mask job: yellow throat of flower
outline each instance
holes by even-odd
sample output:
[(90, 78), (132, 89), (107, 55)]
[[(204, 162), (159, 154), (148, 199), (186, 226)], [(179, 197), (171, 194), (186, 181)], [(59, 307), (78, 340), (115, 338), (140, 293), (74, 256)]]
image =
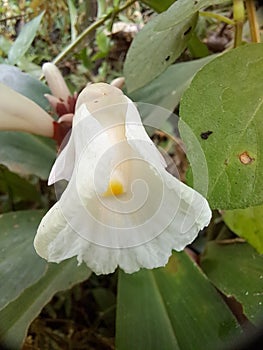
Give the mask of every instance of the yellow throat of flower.
[(116, 196), (120, 195), (124, 193), (124, 189), (122, 183), (120, 181), (116, 180), (111, 180), (109, 183), (107, 190), (103, 193), (103, 197)]

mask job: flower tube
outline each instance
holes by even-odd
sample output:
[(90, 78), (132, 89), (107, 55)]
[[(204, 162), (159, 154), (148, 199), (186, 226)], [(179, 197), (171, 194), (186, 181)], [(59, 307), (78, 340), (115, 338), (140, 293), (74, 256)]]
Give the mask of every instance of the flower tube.
[(86, 86), (78, 97), (70, 139), (59, 155), (50, 173), (49, 185), (64, 179), (68, 181), (68, 185), (58, 201), (43, 218), (39, 226), (34, 242), (35, 248), (38, 254), (49, 261), (58, 263), (76, 255), (79, 263), (84, 262), (97, 274), (105, 274), (113, 272), (118, 266), (128, 273), (132, 273), (142, 268), (154, 268), (163, 266), (167, 263), (173, 249), (179, 251), (194, 240), (200, 230), (209, 224), (211, 217), (211, 212), (206, 199), (197, 192), (184, 184), (167, 172), (165, 161), (145, 131), (134, 103), (117, 88), (103, 83)]
[(66, 121), (72, 121), (73, 113), (74, 115), (75, 106), (77, 95), (76, 93), (72, 96), (62, 75), (57, 67), (51, 62), (43, 63), (42, 70), (52, 94), (45, 94), (45, 96), (54, 110), (60, 117), (64, 116), (60, 121), (65, 121), (65, 117), (66, 115)]
[(0, 130), (5, 130), (22, 131), (40, 135), (49, 137), (53, 137), (54, 132), (53, 123), (53, 119), (40, 107), (35, 103), (26, 97), (18, 93), (5, 85), (0, 83), (0, 94), (1, 98), (0, 105)]

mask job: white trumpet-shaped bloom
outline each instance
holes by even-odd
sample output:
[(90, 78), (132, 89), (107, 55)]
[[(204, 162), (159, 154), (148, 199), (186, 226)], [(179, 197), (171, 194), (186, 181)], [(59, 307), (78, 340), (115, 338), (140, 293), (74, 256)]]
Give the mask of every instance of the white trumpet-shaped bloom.
[(118, 265), (129, 274), (143, 268), (155, 268), (166, 264), (173, 249), (179, 251), (194, 240), (200, 230), (210, 222), (211, 213), (206, 199), (171, 175), (165, 169), (165, 161), (146, 133), (135, 105), (118, 88), (102, 83), (86, 86), (78, 97), (71, 136), (66, 146), (59, 155), (50, 174), (49, 185), (66, 178), (68, 185), (58, 201), (43, 218), (38, 229), (34, 244), (39, 255), (51, 262), (58, 262), (76, 255), (80, 264), (83, 260), (96, 274), (112, 273)]
[(0, 83), (0, 94), (1, 98), (0, 103), (0, 130), (7, 130), (22, 131), (45, 136), (49, 137), (53, 137), (54, 132), (53, 125), (53, 120), (44, 110), (31, 100), (8, 87)]
[(50, 89), (54, 97), (55, 97), (62, 100), (67, 101), (68, 97), (69, 95), (70, 97), (70, 92), (67, 86), (65, 81), (62, 76), (59, 70), (53, 63), (49, 62), (43, 64), (42, 69), (42, 70), (47, 81)]

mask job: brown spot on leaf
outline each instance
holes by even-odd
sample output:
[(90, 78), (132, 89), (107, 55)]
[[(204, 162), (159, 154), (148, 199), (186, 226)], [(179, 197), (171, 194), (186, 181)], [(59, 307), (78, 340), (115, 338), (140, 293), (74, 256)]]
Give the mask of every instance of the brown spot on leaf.
[(255, 159), (256, 158), (251, 157), (247, 151), (244, 152), (239, 155), (239, 159), (242, 164), (247, 165), (251, 164)]
[(205, 132), (203, 132), (200, 134), (201, 138), (205, 140), (209, 138), (208, 137), (214, 132), (209, 130)]

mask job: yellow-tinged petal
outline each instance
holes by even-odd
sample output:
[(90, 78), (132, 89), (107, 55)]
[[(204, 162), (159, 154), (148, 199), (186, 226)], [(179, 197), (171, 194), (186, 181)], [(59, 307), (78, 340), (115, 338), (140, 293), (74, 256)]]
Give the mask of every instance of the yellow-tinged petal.
[(35, 103), (26, 97), (18, 93), (5, 85), (0, 83), (0, 130), (21, 131), (32, 133), (49, 137), (53, 137), (54, 132), (53, 127), (53, 119), (40, 107)]
[(106, 197), (112, 196), (116, 196), (120, 195), (124, 193), (124, 189), (123, 185), (120, 181), (116, 180), (111, 180), (108, 186), (107, 191), (103, 193), (103, 196)]

